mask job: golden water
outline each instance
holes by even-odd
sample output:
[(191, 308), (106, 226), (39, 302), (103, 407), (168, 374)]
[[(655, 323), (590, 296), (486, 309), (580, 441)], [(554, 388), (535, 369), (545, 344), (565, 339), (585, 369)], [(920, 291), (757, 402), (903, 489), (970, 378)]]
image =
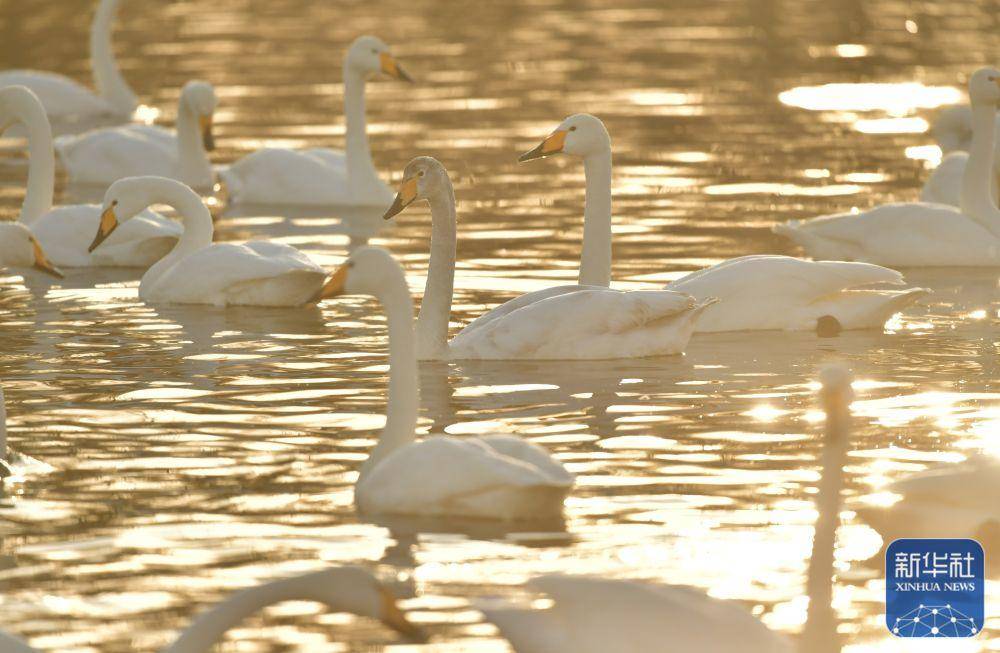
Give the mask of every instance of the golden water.
[[(810, 548), (819, 423), (813, 379), (823, 361), (846, 359), (859, 378), (846, 507), (900, 475), (1000, 445), (997, 271), (909, 271), (909, 280), (936, 292), (879, 333), (850, 333), (834, 339), (776, 333), (696, 336), (685, 357), (620, 362), (423, 365), (422, 432), (514, 432), (544, 445), (579, 475), (562, 532), (421, 533), (360, 522), (351, 507), (351, 483), (382, 422), (386, 373), (384, 320), (372, 301), (354, 297), (310, 311), (147, 306), (136, 299), (136, 273), (73, 273), (57, 287), (0, 272), (0, 377), (7, 392), (12, 448), (55, 465), (55, 473), (6, 486), (0, 501), (0, 625), (43, 649), (65, 651), (152, 651), (201, 608), (259, 579), (340, 562), (366, 565), (392, 584), (435, 637), (434, 651), (506, 651), (471, 603), (483, 596), (509, 596), (534, 573), (559, 571), (660, 579), (741, 601), (776, 629), (795, 633), (805, 618), (804, 573)], [(571, 112), (591, 111), (606, 120), (615, 150), (615, 280), (621, 287), (650, 287), (730, 256), (792, 250), (768, 230), (775, 222), (915, 196), (937, 151), (925, 131), (934, 107), (963, 98), (962, 75), (1000, 52), (995, 7), (990, 0), (944, 3), (820, 1), (569, 0), (312, 2), (305, 0), (129, 1), (115, 38), (127, 79), (169, 124), (179, 85), (194, 75), (214, 82), (220, 96), (217, 162), (224, 163), (264, 145), (342, 146), (341, 56), (350, 40), (364, 32), (382, 36), (419, 83), (378, 80), (367, 87), (373, 158), (388, 180), (415, 154), (433, 154), (452, 171), (461, 207), (455, 326), (517, 293), (575, 277), (582, 229), (583, 167), (567, 157), (519, 165), (515, 159)], [(0, 66), (58, 70), (88, 82), (86, 38), (91, 1), (3, 2), (0, 6)], [(839, 540), (835, 603), (852, 652), (905, 650), (881, 625), (882, 592), (878, 536), (847, 511)], [(248, 650), (408, 650), (378, 626), (291, 603), (269, 611), (232, 634)], [(349, 242), (338, 215), (225, 216), (219, 209), (218, 239), (279, 238), (333, 267)], [(418, 290), (427, 262), (429, 214), (415, 206), (373, 240), (401, 257)], [(22, 194), (23, 160), (0, 165), (0, 218), (15, 218)], [(1000, 634), (995, 621), (982, 637), (947, 650), (995, 650)]]

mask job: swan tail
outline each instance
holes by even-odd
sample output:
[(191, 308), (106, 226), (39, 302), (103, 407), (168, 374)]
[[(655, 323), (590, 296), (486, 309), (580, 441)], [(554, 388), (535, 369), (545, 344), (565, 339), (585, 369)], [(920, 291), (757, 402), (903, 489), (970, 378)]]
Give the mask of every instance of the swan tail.
[(900, 291), (870, 290), (846, 291), (842, 293), (826, 307), (818, 306), (819, 320), (825, 315), (835, 318), (842, 329), (861, 329), (882, 328), (893, 315), (931, 293), (929, 289), (917, 287)]

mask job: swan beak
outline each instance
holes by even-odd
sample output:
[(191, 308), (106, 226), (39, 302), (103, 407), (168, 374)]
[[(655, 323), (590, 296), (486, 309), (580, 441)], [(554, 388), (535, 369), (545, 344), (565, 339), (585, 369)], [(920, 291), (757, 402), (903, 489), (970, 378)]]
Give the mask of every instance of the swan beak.
[(101, 215), (98, 231), (93, 241), (89, 247), (87, 252), (92, 252), (118, 227), (118, 221), (113, 207), (108, 207)]
[(52, 276), (60, 279), (64, 278), (64, 274), (48, 260), (37, 240), (32, 237), (32, 241), (34, 250), (34, 268)]
[(393, 203), (386, 212), (383, 217), (384, 220), (388, 220), (401, 212), (417, 198), (417, 177), (412, 177), (403, 181), (399, 191), (396, 196)]
[(401, 67), (393, 56), (387, 52), (382, 52), (380, 55), (380, 63), (381, 71), (391, 77), (413, 83), (413, 78)]
[(317, 303), (325, 299), (335, 297), (344, 293), (350, 263), (348, 262), (340, 266), (333, 274), (330, 278), (310, 299), (307, 304)]
[(561, 152), (562, 152), (567, 134), (567, 130), (558, 130), (554, 132), (535, 148), (521, 155), (517, 161), (523, 162), (544, 157)]
[(215, 144), (213, 130), (213, 115), (203, 115), (199, 117), (199, 123), (202, 135), (204, 147), (206, 151), (213, 151), (215, 148)]
[(425, 631), (408, 620), (396, 603), (395, 597), (384, 587), (380, 587), (382, 598), (382, 622), (405, 637), (413, 643), (426, 643), (429, 639)]

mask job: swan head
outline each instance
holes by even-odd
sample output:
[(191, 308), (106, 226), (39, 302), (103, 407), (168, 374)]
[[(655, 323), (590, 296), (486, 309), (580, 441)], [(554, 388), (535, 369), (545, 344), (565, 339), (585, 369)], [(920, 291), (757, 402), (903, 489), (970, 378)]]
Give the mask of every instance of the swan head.
[(19, 85), (0, 88), (0, 135), (13, 124), (27, 121), (32, 116), (38, 116), (47, 117), (43, 106), (35, 93), (27, 87)]
[(384, 289), (397, 285), (406, 288), (405, 275), (400, 265), (386, 250), (377, 247), (366, 246), (355, 249), (345, 262), (333, 273), (325, 284), (308, 303), (314, 303), (329, 298), (345, 295), (363, 295), (380, 296)]
[(589, 114), (575, 114), (567, 118), (547, 137), (536, 147), (520, 156), (519, 161), (523, 162), (560, 153), (571, 154), (582, 157), (610, 150), (610, 137), (602, 121), (598, 118)]
[(164, 183), (173, 185), (181, 183), (162, 178), (149, 176), (121, 178), (110, 185), (105, 193), (97, 233), (88, 251), (92, 252), (108, 237), (112, 234), (122, 221), (128, 220), (156, 202), (153, 190)]
[(28, 227), (20, 223), (2, 223), (0, 227), (0, 265), (6, 265), (14, 267), (30, 267), (57, 278), (63, 278), (63, 273), (50, 262), (41, 247), (39, 243)]
[(978, 70), (970, 77), (969, 84), (969, 90), (970, 100), (974, 103), (980, 103), (994, 105), (1000, 104), (1000, 71), (994, 68), (986, 67)]
[(443, 190), (447, 191), (451, 187), (448, 172), (442, 164), (432, 157), (423, 156), (412, 159), (404, 169), (402, 183), (393, 203), (382, 218), (388, 220), (401, 212), (410, 204), (419, 199), (426, 199)]
[(195, 115), (198, 119), (204, 146), (207, 151), (214, 150), (213, 120), (218, 101), (213, 85), (205, 81), (193, 80), (188, 82), (184, 85), (181, 95), (181, 105)]
[(373, 36), (360, 36), (349, 47), (346, 57), (346, 63), (348, 67), (357, 72), (364, 78), (368, 78), (377, 74), (382, 73), (394, 78), (410, 82), (414, 81), (393, 56), (390, 51), (388, 45), (378, 38)]

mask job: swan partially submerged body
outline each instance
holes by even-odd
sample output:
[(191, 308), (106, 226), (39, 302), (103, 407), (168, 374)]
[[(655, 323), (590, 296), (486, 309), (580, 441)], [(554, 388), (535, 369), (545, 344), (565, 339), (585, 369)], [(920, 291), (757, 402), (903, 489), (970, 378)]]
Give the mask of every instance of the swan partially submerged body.
[(541, 447), (504, 433), (476, 438), (430, 437), (418, 442), (414, 439), (419, 403), (416, 348), (413, 325), (413, 306), (401, 266), (384, 250), (363, 246), (354, 251), (343, 266), (333, 274), (316, 299), (349, 294), (373, 295), (387, 315), (389, 348), (389, 382), (386, 425), (373, 452), (363, 466), (355, 488), (355, 502), (361, 514), (475, 518), (498, 520), (542, 520), (561, 517), (564, 499), (573, 485), (573, 476)]
[(54, 264), (69, 267), (147, 267), (162, 257), (175, 245), (182, 231), (178, 224), (152, 211), (145, 211), (105, 242), (103, 247), (93, 252), (87, 250), (87, 244), (99, 225), (102, 208), (98, 205), (66, 205), (53, 207), (55, 168), (51, 127), (41, 104), (32, 91), (22, 85), (0, 89), (0, 128), (12, 124), (20, 124), (26, 128), (28, 140), (29, 167), (26, 191), (18, 221), (28, 227)]
[[(903, 286), (905, 281), (899, 273), (879, 266), (839, 261), (809, 261), (786, 256), (746, 256), (729, 260), (689, 274), (667, 285), (666, 290), (689, 295), (701, 302), (718, 301), (705, 307), (694, 326), (695, 332), (755, 330), (812, 330), (832, 334), (843, 329), (881, 328), (891, 316), (927, 292), (922, 289), (878, 289), (873, 286)], [(562, 153), (574, 154), (584, 159), (586, 186), (584, 241), (581, 259), (580, 283), (607, 287), (611, 274), (611, 154), (610, 137), (600, 119), (586, 113), (569, 117), (537, 147), (521, 157), (522, 161)]]
[(271, 205), (351, 205), (388, 206), (393, 196), (392, 191), (379, 177), (372, 160), (366, 127), (365, 106), (365, 87), (367, 79), (379, 73), (398, 79), (412, 81), (393, 56), (384, 42), (373, 36), (361, 36), (350, 47), (344, 61), (344, 93), (346, 128), (346, 150), (342, 151), (320, 148), (301, 150), (282, 148), (267, 148), (251, 154), (220, 170), (220, 177), (233, 204)]
[(116, 181), (106, 192), (99, 225), (92, 236), (91, 251), (96, 250), (123, 225), (128, 225), (134, 216), (153, 204), (166, 204), (176, 209), (183, 223), (183, 234), (169, 253), (146, 271), (140, 282), (139, 297), (148, 302), (195, 304), (270, 306), (301, 306), (317, 293), (325, 278), (325, 272), (300, 251), (288, 245), (267, 241), (252, 241), (242, 244), (213, 242), (213, 221), (207, 207), (196, 193), (179, 181), (158, 177), (135, 177)]

